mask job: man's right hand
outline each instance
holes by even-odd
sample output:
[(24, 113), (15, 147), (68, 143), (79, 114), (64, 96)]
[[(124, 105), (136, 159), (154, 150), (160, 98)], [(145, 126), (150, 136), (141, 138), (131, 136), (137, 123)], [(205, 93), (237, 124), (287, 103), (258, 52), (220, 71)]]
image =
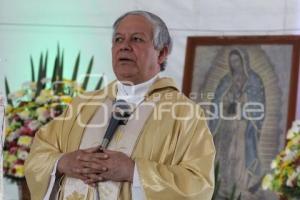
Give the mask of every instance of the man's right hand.
[(82, 161), (84, 160), (88, 160), (91, 162), (95, 159), (99, 160), (103, 160), (108, 159), (108, 155), (102, 152), (99, 152), (99, 145), (98, 147), (88, 148), (90, 149), (78, 150), (64, 154), (59, 160), (57, 166), (58, 176), (63, 175), (63, 174), (67, 176), (80, 179), (84, 181), (88, 179), (88, 174), (92, 174), (101, 173), (101, 169), (96, 170), (90, 167), (89, 166), (86, 161)]

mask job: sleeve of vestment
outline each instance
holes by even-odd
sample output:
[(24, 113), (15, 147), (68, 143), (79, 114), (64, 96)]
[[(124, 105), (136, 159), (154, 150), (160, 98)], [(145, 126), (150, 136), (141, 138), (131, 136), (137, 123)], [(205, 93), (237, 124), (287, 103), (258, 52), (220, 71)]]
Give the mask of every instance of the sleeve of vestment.
[(62, 115), (39, 129), (34, 138), (33, 143), (31, 147), (30, 153), (25, 163), (25, 175), (26, 179), (30, 192), (32, 200), (41, 200), (45, 195), (50, 182), (51, 175), (54, 166), (57, 160), (61, 157), (62, 153), (60, 149), (59, 134), (61, 134), (64, 121), (63, 119), (65, 118), (68, 112), (68, 108)]
[(151, 200), (159, 199), (182, 200), (210, 200), (212, 197), (214, 189), (214, 165), (215, 151), (212, 136), (209, 130), (204, 116), (202, 111), (200, 118), (196, 119), (178, 122), (178, 123), (182, 123), (180, 131), (180, 134), (184, 134), (184, 139), (180, 141), (177, 141), (177, 147), (176, 152), (172, 152), (177, 156), (182, 158), (178, 163), (170, 164), (166, 164), (160, 161), (155, 161), (143, 158), (137, 158), (135, 160), (139, 174), (141, 183), (145, 193), (146, 199)]

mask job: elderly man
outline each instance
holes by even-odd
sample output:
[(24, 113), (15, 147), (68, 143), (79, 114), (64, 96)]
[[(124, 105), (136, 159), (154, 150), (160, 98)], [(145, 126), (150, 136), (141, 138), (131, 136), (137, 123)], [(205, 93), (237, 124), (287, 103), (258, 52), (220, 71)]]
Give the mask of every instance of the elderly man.
[[(167, 56), (171, 50), (172, 42), (166, 25), (159, 17), (151, 13), (143, 11), (132, 11), (121, 16), (114, 24), (112, 51), (112, 57), (113, 71), (118, 79), (102, 90), (88, 93), (76, 98), (60, 118), (53, 121), (39, 131), (34, 140), (29, 157), (25, 165), (26, 178), (33, 199), (73, 199), (106, 200), (151, 199), (156, 200), (211, 199), (214, 187), (214, 178), (213, 169), (215, 153), (212, 137), (208, 128), (201, 109), (179, 92), (172, 79), (168, 78), (160, 78), (158, 74), (165, 68)], [(107, 149), (99, 150), (99, 145), (106, 131), (115, 100), (124, 99), (133, 107), (130, 118), (125, 125), (121, 125), (116, 131)]]

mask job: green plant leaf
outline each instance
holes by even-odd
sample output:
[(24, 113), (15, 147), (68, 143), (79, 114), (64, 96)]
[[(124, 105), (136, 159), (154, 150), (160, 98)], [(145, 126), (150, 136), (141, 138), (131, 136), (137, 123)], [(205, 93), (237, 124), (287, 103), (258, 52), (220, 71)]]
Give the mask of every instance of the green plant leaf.
[[(47, 78), (47, 70), (48, 56), (48, 52), (47, 50), (44, 63), (43, 68), (43, 74), (42, 79), (45, 78)], [(42, 88), (45, 89), (46, 85), (46, 83), (44, 83)]]
[(99, 80), (95, 88), (95, 90), (99, 90), (101, 88), (103, 80), (103, 75), (102, 75)]
[(76, 81), (79, 67), (80, 59), (80, 52), (79, 52), (77, 57), (76, 60), (73, 70), (72, 81)]
[(58, 42), (57, 47), (57, 53), (59, 64), (60, 62), (60, 47)]
[(9, 96), (10, 92), (8, 81), (6, 76), (5, 79), (5, 90), (8, 104), (12, 105), (12, 102), (10, 98), (9, 100)]
[(60, 62), (61, 64), (60, 57), (60, 47), (58, 42), (57, 47), (57, 52), (55, 61), (54, 72), (53, 71), (54, 75), (52, 78), (53, 82), (58, 81), (60, 80), (59, 76), (60, 72)]
[(63, 81), (63, 72), (64, 58), (64, 51), (63, 49), (62, 54), (60, 62), (59, 73), (59, 80), (62, 81)]
[(43, 63), (43, 53), (41, 53), (40, 58), (39, 68), (38, 73), (37, 85), (37, 89), (35, 97), (36, 97), (40, 94), (40, 90), (41, 91), (43, 87), (43, 83), (41, 82), (43, 77), (44, 72)]
[(92, 57), (89, 63), (89, 65), (86, 73), (85, 76), (84, 83), (83, 81), (82, 87), (85, 91), (86, 90), (88, 83), (89, 79), (92, 69), (94, 57)]
[(48, 51), (47, 49), (44, 63), (44, 70), (43, 77), (46, 78), (47, 77), (47, 73), (48, 59)]
[(10, 91), (8, 81), (6, 76), (5, 79), (5, 88), (7, 98), (8, 96), (10, 93)]
[(31, 70), (31, 81), (34, 82), (35, 82), (35, 76), (34, 65), (32, 56), (30, 56)]
[(44, 71), (43, 72), (44, 67), (43, 54), (44, 53), (41, 53), (40, 58), (39, 65), (38, 78), (39, 82), (43, 77)]
[(59, 65), (58, 63), (59, 63), (58, 57), (57, 54), (55, 60), (54, 65), (52, 77), (52, 82), (53, 84), (56, 80), (57, 82), (57, 73)]

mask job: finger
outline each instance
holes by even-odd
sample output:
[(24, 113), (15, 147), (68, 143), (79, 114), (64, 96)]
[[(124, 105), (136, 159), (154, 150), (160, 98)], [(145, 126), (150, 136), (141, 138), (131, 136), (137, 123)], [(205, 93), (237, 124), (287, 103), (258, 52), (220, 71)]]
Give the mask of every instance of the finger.
[(87, 167), (83, 168), (78, 168), (74, 170), (75, 173), (84, 175), (85, 176), (88, 174), (99, 173), (103, 172), (100, 170)]
[(109, 169), (105, 166), (100, 162), (101, 163), (97, 162), (83, 162), (82, 166), (85, 168), (88, 168), (92, 170), (90, 171), (95, 171), (97, 173), (105, 172)]
[(96, 161), (98, 159), (105, 160), (109, 158), (109, 156), (105, 153), (89, 153), (87, 154), (83, 154), (83, 155), (81, 154), (77, 156), (77, 160), (84, 161)]
[(111, 171), (107, 171), (102, 173), (99, 175), (103, 178), (101, 179), (109, 180), (113, 180), (114, 178)]
[(84, 152), (89, 153), (98, 152), (100, 148), (100, 146), (98, 145), (95, 147), (84, 149), (83, 150)]
[(87, 180), (89, 178), (79, 173), (74, 173), (70, 175), (71, 177), (79, 179), (83, 181)]
[(105, 181), (106, 180), (102, 177), (98, 175), (94, 174), (90, 176), (90, 178), (84, 181), (85, 183), (91, 185), (96, 184), (96, 183)]
[(106, 153), (93, 153), (94, 158), (96, 158), (104, 160), (109, 158), (109, 155)]
[(108, 154), (119, 153), (118, 151), (108, 150), (109, 149), (105, 149), (102, 151)]

